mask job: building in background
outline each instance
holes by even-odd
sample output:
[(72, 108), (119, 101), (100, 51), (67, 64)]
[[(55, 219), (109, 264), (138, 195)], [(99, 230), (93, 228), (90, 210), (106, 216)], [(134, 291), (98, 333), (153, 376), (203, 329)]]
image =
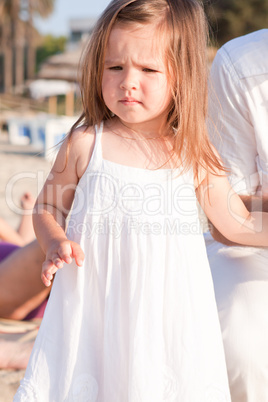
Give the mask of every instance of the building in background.
[(83, 18), (77, 19), (71, 19), (69, 23), (70, 33), (68, 44), (68, 49), (76, 48), (80, 43), (85, 41), (91, 34), (93, 30), (95, 24), (97, 20), (96, 18)]

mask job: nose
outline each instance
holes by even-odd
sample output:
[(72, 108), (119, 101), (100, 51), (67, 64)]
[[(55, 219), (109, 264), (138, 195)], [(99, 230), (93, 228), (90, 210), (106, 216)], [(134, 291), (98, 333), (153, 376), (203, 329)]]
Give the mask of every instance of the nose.
[(120, 88), (126, 90), (133, 90), (138, 89), (139, 86), (137, 74), (133, 71), (129, 70), (126, 70), (122, 78), (121, 85), (120, 83)]

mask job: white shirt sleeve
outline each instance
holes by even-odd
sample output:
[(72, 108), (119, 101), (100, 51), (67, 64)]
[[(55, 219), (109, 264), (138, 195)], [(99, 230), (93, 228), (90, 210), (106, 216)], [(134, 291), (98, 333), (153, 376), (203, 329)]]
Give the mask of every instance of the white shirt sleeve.
[[(213, 63), (210, 76), (209, 109), (208, 127), (211, 140), (214, 145), (220, 154), (226, 167), (230, 169), (229, 180), (235, 191), (241, 194), (255, 194), (258, 189), (262, 186), (264, 191), (268, 192), (268, 75), (253, 75), (246, 78), (239, 76), (227, 52), (222, 48), (218, 52)], [(257, 63), (256, 59), (251, 62)]]

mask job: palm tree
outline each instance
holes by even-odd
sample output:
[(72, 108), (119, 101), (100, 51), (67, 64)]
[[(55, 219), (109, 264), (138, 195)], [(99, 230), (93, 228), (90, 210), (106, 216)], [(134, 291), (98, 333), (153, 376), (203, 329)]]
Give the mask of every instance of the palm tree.
[[(13, 59), (15, 58), (14, 54), (15, 50), (13, 49), (18, 49), (17, 43), (18, 31), (19, 0), (14, 0), (10, 1), (6, 0), (2, 0), (0, 8), (1, 28), (1, 38), (2, 58), (2, 64), (3, 80), (2, 84), (4, 88), (9, 92), (13, 86), (14, 78)], [(16, 78), (18, 79), (18, 74)]]
[[(25, 78), (33, 78), (35, 65), (35, 50), (34, 35), (35, 31), (33, 25), (33, 14), (38, 14), (43, 17), (47, 16), (53, 11), (55, 0), (1, 0), (0, 5), (0, 43), (2, 50), (2, 59), (3, 81), (2, 85), (5, 92), (11, 92), (14, 83), (17, 87), (22, 84)], [(25, 67), (24, 59), (25, 47), (27, 52), (26, 71), (24, 74)]]
[(54, 8), (55, 2), (55, 0), (26, 0), (26, 2), (30, 3), (31, 8), (33, 12), (39, 15), (44, 18), (51, 14)]
[(33, 24), (33, 15), (36, 14), (44, 18), (48, 16), (52, 12), (54, 8), (55, 0), (21, 0), (22, 7), (26, 10), (28, 16), (27, 21), (27, 29), (26, 33), (27, 47), (27, 78), (33, 78), (34, 74), (36, 53), (35, 52), (35, 47), (33, 39), (34, 35), (33, 36), (34, 31)]

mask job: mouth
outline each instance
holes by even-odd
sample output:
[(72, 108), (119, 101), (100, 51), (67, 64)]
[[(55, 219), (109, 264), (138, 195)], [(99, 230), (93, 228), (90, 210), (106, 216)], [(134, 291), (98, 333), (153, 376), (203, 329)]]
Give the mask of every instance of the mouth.
[(121, 103), (125, 105), (136, 105), (141, 103), (141, 102), (134, 98), (130, 97), (126, 97), (118, 101)]

